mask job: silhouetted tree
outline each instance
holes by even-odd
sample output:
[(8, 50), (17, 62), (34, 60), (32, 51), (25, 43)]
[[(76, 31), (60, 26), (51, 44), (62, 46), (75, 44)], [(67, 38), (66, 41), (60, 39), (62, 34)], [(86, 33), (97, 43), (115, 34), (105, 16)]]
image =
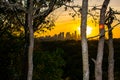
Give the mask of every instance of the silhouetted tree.
[[(26, 65), (25, 66), (23, 65), (24, 66), (23, 69), (23, 73), (22, 73), (24, 78), (21, 79), (23, 80), (27, 80), (25, 79), (32, 80), (33, 63), (32, 59), (33, 55), (32, 57), (34, 45), (34, 31), (37, 30), (40, 24), (45, 21), (45, 18), (54, 10), (59, 7), (61, 7), (62, 3), (67, 2), (63, 0), (2, 0), (4, 1), (0, 1), (1, 6), (0, 4), (1, 13), (5, 13), (8, 14), (10, 12), (14, 12), (15, 14), (15, 16), (21, 25), (24, 26), (25, 34), (25, 47), (24, 51), (25, 49), (23, 56), (24, 57), (23, 60), (24, 63), (22, 63)], [(27, 77), (26, 73), (28, 73), (28, 75)], [(27, 66), (28, 68), (28, 72), (27, 71)]]

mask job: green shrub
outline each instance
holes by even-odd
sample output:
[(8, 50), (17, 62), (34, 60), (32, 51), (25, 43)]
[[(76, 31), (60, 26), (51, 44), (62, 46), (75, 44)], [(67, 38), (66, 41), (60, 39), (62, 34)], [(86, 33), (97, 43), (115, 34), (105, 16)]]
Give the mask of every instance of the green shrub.
[(61, 79), (63, 72), (62, 68), (65, 64), (65, 62), (63, 58), (62, 59), (62, 54), (64, 54), (64, 51), (61, 49), (56, 49), (56, 51), (52, 52), (44, 51), (46, 52), (35, 52), (34, 55), (34, 67), (33, 80), (62, 80), (62, 77)]

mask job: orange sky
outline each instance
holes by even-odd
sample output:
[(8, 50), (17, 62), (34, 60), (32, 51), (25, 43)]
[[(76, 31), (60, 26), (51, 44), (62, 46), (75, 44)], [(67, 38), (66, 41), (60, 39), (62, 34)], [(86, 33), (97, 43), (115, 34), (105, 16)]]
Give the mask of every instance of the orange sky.
[[(61, 8), (57, 10), (56, 9), (55, 13), (53, 13), (57, 18), (57, 20), (55, 22), (55, 26), (53, 30), (49, 31), (45, 32), (47, 33), (43, 33), (39, 36), (44, 36), (49, 35), (54, 36), (52, 35), (59, 34), (61, 32), (66, 32), (64, 33), (68, 32), (71, 32), (72, 34), (75, 30), (79, 33), (80, 33), (78, 29), (78, 28), (80, 25), (80, 18), (76, 16), (77, 17), (73, 18), (68, 14), (72, 12), (71, 10), (65, 11), (64, 12), (64, 8)], [(97, 24), (96, 27), (94, 22), (92, 23), (91, 19), (88, 18), (88, 26), (91, 27), (91, 32), (89, 36), (88, 34), (88, 37), (92, 37), (93, 36), (98, 35), (99, 31), (98, 26)], [(117, 4), (120, 3), (120, 0), (111, 0), (110, 4), (111, 8), (113, 5), (114, 9), (116, 9), (120, 11), (120, 6)], [(114, 38), (120, 38), (120, 25), (116, 27), (113, 29), (113, 34)], [(94, 5), (92, 6), (97, 5), (98, 1), (102, 2), (104, 0), (88, 0), (92, 2), (92, 1), (95, 2), (91, 4)], [(76, 0), (77, 3), (78, 0)], [(75, 2), (73, 3), (77, 4)], [(89, 5), (91, 5), (90, 2)], [(115, 22), (114, 24), (116, 24)]]

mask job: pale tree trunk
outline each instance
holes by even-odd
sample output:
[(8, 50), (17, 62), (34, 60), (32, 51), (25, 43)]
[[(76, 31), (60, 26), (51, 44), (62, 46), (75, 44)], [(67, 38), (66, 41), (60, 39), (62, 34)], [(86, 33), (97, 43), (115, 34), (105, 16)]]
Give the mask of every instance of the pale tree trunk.
[[(102, 62), (103, 58), (104, 44), (104, 35), (101, 35), (99, 39), (98, 46), (97, 56), (95, 66), (95, 80), (102, 80)], [(100, 34), (104, 34), (104, 30), (105, 16), (106, 10), (110, 0), (104, 0), (100, 13), (100, 19), (99, 26), (99, 30)]]
[(106, 24), (108, 27), (109, 32), (108, 33), (108, 38), (109, 36), (108, 43), (109, 52), (108, 61), (108, 80), (114, 80), (114, 53), (113, 40), (112, 32), (111, 25), (113, 23), (114, 17), (113, 18), (114, 14), (113, 11), (110, 7), (108, 16), (106, 20)]
[(88, 47), (86, 35), (86, 30), (87, 22), (87, 18), (88, 4), (88, 0), (83, 0), (82, 3), (82, 7), (81, 20), (81, 39), (82, 53), (83, 67), (83, 80), (89, 80), (89, 66), (88, 53)]
[(29, 42), (28, 55), (28, 73), (27, 80), (32, 80), (33, 72), (33, 54), (34, 42), (34, 38), (33, 25), (32, 27), (33, 23), (33, 14), (32, 16), (33, 10), (33, 0), (28, 0), (27, 2), (28, 16), (28, 21), (29, 35)]
[[(114, 80), (114, 52), (113, 43), (112, 30), (111, 30), (107, 33), (109, 33), (109, 37), (108, 44), (109, 50), (108, 63), (108, 80)], [(108, 28), (109, 30), (111, 27), (111, 25), (109, 25)]]

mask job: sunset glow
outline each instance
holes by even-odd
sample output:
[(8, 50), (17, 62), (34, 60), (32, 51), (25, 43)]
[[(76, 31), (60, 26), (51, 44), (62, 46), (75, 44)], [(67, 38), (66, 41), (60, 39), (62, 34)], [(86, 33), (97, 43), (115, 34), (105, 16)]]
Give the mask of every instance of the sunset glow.
[(90, 35), (92, 31), (92, 28), (89, 26), (87, 26), (87, 35)]
[[(87, 29), (86, 33), (87, 31), (87, 36), (90, 36), (92, 33), (92, 27), (88, 26), (87, 25)], [(80, 27), (77, 28), (78, 32), (80, 32)]]
[[(53, 36), (56, 34), (60, 34), (58, 33), (63, 32), (66, 34), (68, 32), (72, 33), (71, 34), (75, 32), (76, 30), (78, 35), (79, 33), (80, 35), (80, 27), (79, 27), (81, 23), (80, 15), (79, 17), (75, 16), (74, 18), (70, 15), (68, 14), (73, 13), (75, 12), (72, 12), (72, 10), (65, 11), (64, 8), (59, 8), (55, 13), (54, 11), (55, 15), (54, 17), (57, 16), (57, 18), (55, 22), (55, 26), (54, 29), (53, 29), (50, 31), (48, 31), (44, 33), (39, 34), (38, 38), (40, 36), (44, 36), (48, 35)], [(93, 22), (95, 21), (91, 19), (94, 19), (92, 18), (89, 16), (88, 15), (87, 24), (87, 32), (86, 30), (87, 34), (87, 38), (97, 36), (95, 35), (99, 35), (99, 29), (101, 29), (105, 27), (106, 30), (107, 28), (103, 25), (99, 25), (99, 20), (97, 22)], [(120, 38), (119, 31), (120, 33), (120, 27), (119, 27), (120, 25), (118, 25), (118, 26), (114, 28), (112, 32), (113, 32), (113, 37), (116, 38)], [(112, 0), (111, 1), (110, 6), (111, 6), (116, 10), (120, 11), (120, 7), (118, 3), (119, 3), (120, 0), (117, 0), (117, 4), (116, 1)], [(104, 1), (102, 0), (100, 0), (100, 2), (93, 0), (90, 2), (89, 1), (89, 5), (91, 5), (91, 6), (100, 4)], [(113, 26), (119, 22), (115, 22), (111, 25)], [(105, 35), (106, 37), (108, 36), (107, 31)], [(76, 0), (75, 1), (75, 2), (77, 1), (77, 3), (81, 1)], [(94, 38), (96, 39), (100, 36), (96, 37)], [(98, 20), (99, 18), (99, 17), (98, 15)], [(91, 8), (90, 6), (89, 8)]]

